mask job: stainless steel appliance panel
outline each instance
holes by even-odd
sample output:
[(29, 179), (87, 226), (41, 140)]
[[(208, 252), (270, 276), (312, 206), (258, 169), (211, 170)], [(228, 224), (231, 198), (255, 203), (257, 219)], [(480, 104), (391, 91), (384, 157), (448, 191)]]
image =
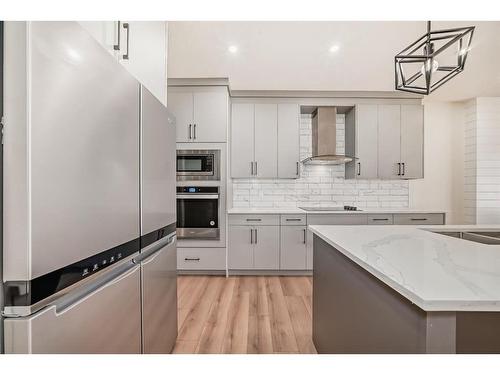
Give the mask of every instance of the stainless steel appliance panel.
[(161, 240), (142, 250), (145, 252), (150, 248), (160, 245), (161, 247), (150, 256), (141, 262), (142, 272), (143, 320), (143, 352), (148, 354), (157, 353), (170, 353), (174, 346), (177, 336), (177, 244), (174, 236), (167, 242)]
[(31, 49), (30, 96), (31, 110), (29, 128), (31, 148), (29, 160), (31, 211), (31, 265), (33, 278), (139, 237), (139, 85), (115, 59), (101, 47), (97, 41), (75, 22), (30, 22)]
[(4, 320), (5, 328), (5, 353), (51, 353), (55, 354), (72, 353), (78, 354), (89, 353), (126, 353), (137, 354), (141, 353), (141, 308), (140, 285), (140, 266), (129, 262), (96, 280), (95, 284), (76, 289), (57, 300), (53, 304), (31, 316), (23, 318), (8, 318)]
[(147, 89), (141, 86), (141, 171), (142, 191), (141, 195), (142, 227), (142, 234), (146, 234), (176, 222), (176, 205), (175, 201), (176, 173), (175, 165), (176, 161), (176, 143), (175, 120), (166, 109)]

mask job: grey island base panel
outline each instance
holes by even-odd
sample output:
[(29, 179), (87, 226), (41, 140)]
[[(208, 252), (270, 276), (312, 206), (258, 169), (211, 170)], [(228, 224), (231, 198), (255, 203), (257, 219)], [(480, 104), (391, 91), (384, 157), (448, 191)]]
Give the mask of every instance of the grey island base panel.
[(460, 311), (426, 312), (375, 277), (314, 234), (313, 318), (313, 340), (318, 353), (326, 354), (371, 353), (401, 354), (408, 353), (500, 353), (500, 312), (466, 312)]

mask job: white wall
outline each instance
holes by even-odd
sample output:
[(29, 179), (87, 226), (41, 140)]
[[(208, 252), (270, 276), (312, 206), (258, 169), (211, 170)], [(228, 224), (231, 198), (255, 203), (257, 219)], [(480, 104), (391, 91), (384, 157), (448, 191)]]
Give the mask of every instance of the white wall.
[(443, 210), (447, 212), (447, 223), (454, 224), (464, 223), (463, 201), (464, 193), (464, 107), (462, 103), (440, 102), (425, 102), (424, 113), (425, 128), (424, 133), (424, 179), (409, 181), (409, 208)]
[(466, 218), (466, 222), (472, 224), (500, 224), (500, 97), (480, 97), (467, 102), (465, 114), (466, 130), (465, 136), (466, 148), (466, 158), (464, 167), (465, 173), (465, 198), (464, 202)]

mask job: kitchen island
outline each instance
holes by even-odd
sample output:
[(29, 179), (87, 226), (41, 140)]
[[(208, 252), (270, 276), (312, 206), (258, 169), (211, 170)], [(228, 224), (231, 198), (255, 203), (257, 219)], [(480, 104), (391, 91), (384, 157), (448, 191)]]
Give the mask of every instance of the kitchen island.
[(314, 233), (313, 320), (313, 340), (319, 353), (500, 353), (500, 244), (493, 239), (486, 241), (478, 234), (479, 242), (458, 238), (464, 233), (485, 231), (494, 236), (499, 234), (500, 226), (429, 226), (425, 227), (407, 226), (347, 226), (313, 225), (308, 228)]

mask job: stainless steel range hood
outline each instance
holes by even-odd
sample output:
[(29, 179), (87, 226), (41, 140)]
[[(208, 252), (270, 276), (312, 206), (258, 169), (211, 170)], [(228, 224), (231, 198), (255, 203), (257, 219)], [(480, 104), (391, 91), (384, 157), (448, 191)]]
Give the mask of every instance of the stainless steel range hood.
[(307, 164), (336, 165), (348, 163), (355, 158), (346, 155), (337, 153), (336, 126), (337, 107), (328, 106), (326, 107), (318, 107), (312, 114), (312, 156), (303, 160), (302, 163)]

